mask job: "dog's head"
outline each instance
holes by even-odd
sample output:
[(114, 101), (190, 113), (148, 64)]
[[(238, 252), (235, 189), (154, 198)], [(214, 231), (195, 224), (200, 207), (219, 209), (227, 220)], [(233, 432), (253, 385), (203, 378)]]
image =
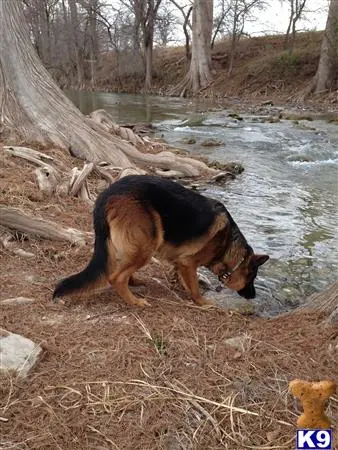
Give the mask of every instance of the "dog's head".
[(220, 271), (219, 278), (224, 284), (227, 287), (236, 291), (241, 296), (247, 299), (251, 299), (255, 298), (256, 294), (254, 283), (254, 281), (257, 275), (259, 266), (263, 265), (270, 257), (267, 255), (258, 255), (253, 253), (239, 260), (235, 266), (228, 271)]

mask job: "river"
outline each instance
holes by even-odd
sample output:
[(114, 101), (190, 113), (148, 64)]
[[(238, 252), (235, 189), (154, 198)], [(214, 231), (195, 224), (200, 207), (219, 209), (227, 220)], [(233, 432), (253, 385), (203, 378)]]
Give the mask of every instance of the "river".
[[(303, 299), (310, 294), (324, 289), (337, 278), (338, 258), (337, 240), (338, 228), (337, 200), (338, 188), (338, 127), (323, 120), (301, 121), (297, 124), (289, 120), (282, 120), (277, 123), (269, 123), (257, 115), (241, 115), (242, 121), (229, 117), (229, 111), (218, 109), (208, 101), (124, 94), (98, 93), (67, 91), (68, 95), (85, 114), (95, 109), (104, 108), (111, 114), (117, 123), (148, 121), (156, 125), (158, 135), (174, 146), (196, 153), (207, 155), (211, 159), (223, 162), (239, 162), (245, 167), (245, 171), (225, 187), (209, 186), (204, 193), (223, 201), (255, 251), (268, 253), (271, 259), (261, 268), (257, 282), (257, 292), (256, 307), (259, 312), (271, 315), (293, 308)], [(211, 138), (220, 140), (222, 145), (215, 147), (201, 147), (201, 141)], [(196, 143), (191, 145), (182, 143), (185, 138), (195, 138)]]

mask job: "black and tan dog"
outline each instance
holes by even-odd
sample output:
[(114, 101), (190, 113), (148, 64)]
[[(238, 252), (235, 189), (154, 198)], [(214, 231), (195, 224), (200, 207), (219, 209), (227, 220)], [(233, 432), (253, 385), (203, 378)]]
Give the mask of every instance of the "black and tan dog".
[(149, 305), (145, 299), (136, 298), (130, 290), (129, 285), (136, 284), (135, 272), (150, 261), (151, 257), (155, 255), (174, 264), (184, 286), (199, 306), (212, 303), (204, 298), (200, 294), (196, 267), (205, 266), (217, 275), (224, 285), (236, 291), (242, 296), (249, 299), (255, 297), (254, 281), (259, 266), (265, 263), (269, 257), (265, 255), (256, 255), (251, 248), (226, 209), (221, 203), (190, 190), (177, 183), (153, 176), (133, 175), (125, 177), (109, 186), (97, 199), (94, 211), (94, 222), (95, 238), (94, 253), (88, 266), (81, 272), (64, 279), (55, 288), (53, 298), (98, 287), (109, 282), (128, 304), (140, 306)]

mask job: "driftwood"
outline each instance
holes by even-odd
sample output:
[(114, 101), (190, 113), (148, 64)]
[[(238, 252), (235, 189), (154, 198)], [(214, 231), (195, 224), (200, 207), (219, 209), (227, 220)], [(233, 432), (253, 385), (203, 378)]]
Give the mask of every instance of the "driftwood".
[(65, 228), (57, 223), (39, 218), (33, 217), (15, 208), (10, 207), (0, 206), (0, 225), (20, 232), (39, 236), (43, 238), (59, 241), (68, 241), (73, 244), (84, 245), (89, 237), (91, 233), (85, 233), (72, 228)]
[(5, 154), (15, 157), (21, 158), (29, 162), (38, 166), (38, 168), (34, 171), (40, 191), (46, 195), (50, 196), (54, 193), (61, 195), (74, 195), (91, 204), (93, 203), (89, 191), (87, 183), (87, 178), (93, 171), (95, 167), (93, 163), (85, 163), (82, 169), (74, 168), (68, 173), (65, 173), (65, 168), (63, 167), (59, 170), (47, 162), (54, 162), (54, 158), (35, 150), (25, 147), (14, 147), (6, 146), (4, 149)]
[(12, 156), (21, 158), (31, 162), (39, 166), (41, 166), (54, 161), (53, 157), (27, 147), (11, 146), (4, 146), (4, 153)]
[(118, 179), (120, 179), (126, 176), (133, 175), (143, 175), (147, 172), (141, 169), (132, 168), (128, 168), (121, 171), (118, 177)]
[(10, 252), (22, 257), (29, 258), (34, 258), (35, 256), (34, 254), (30, 252), (26, 252), (25, 250), (18, 248), (17, 247), (13, 241), (14, 238), (12, 234), (5, 229), (1, 227), (0, 228), (0, 244), (1, 242), (3, 248)]
[(73, 168), (71, 172), (71, 179), (70, 183), (69, 190), (70, 195), (78, 196), (78, 197), (87, 202), (92, 204), (93, 200), (91, 199), (87, 182), (87, 178), (94, 169), (94, 163), (85, 163), (82, 171), (77, 168)]
[(164, 178), (168, 178), (170, 179), (175, 178), (181, 178), (185, 176), (181, 173), (181, 172), (173, 170), (168, 170), (166, 171), (158, 169), (155, 172), (156, 174)]
[(232, 180), (236, 178), (234, 174), (230, 172), (220, 172), (211, 178), (211, 182), (215, 182), (219, 183), (220, 182), (224, 182), (231, 179)]
[(59, 183), (59, 178), (58, 173), (52, 166), (48, 165), (44, 165), (44, 166), (37, 168), (34, 172), (36, 176), (39, 188), (44, 194), (48, 195), (52, 195), (56, 190)]

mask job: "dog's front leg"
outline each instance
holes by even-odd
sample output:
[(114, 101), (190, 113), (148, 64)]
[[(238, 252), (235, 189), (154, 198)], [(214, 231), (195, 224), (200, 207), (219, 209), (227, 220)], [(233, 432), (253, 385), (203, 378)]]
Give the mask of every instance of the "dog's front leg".
[(198, 279), (197, 274), (197, 268), (193, 261), (187, 259), (178, 263), (177, 264), (177, 269), (183, 285), (186, 290), (190, 293), (194, 302), (200, 306), (210, 305), (214, 305), (213, 301), (203, 298), (200, 292)]

